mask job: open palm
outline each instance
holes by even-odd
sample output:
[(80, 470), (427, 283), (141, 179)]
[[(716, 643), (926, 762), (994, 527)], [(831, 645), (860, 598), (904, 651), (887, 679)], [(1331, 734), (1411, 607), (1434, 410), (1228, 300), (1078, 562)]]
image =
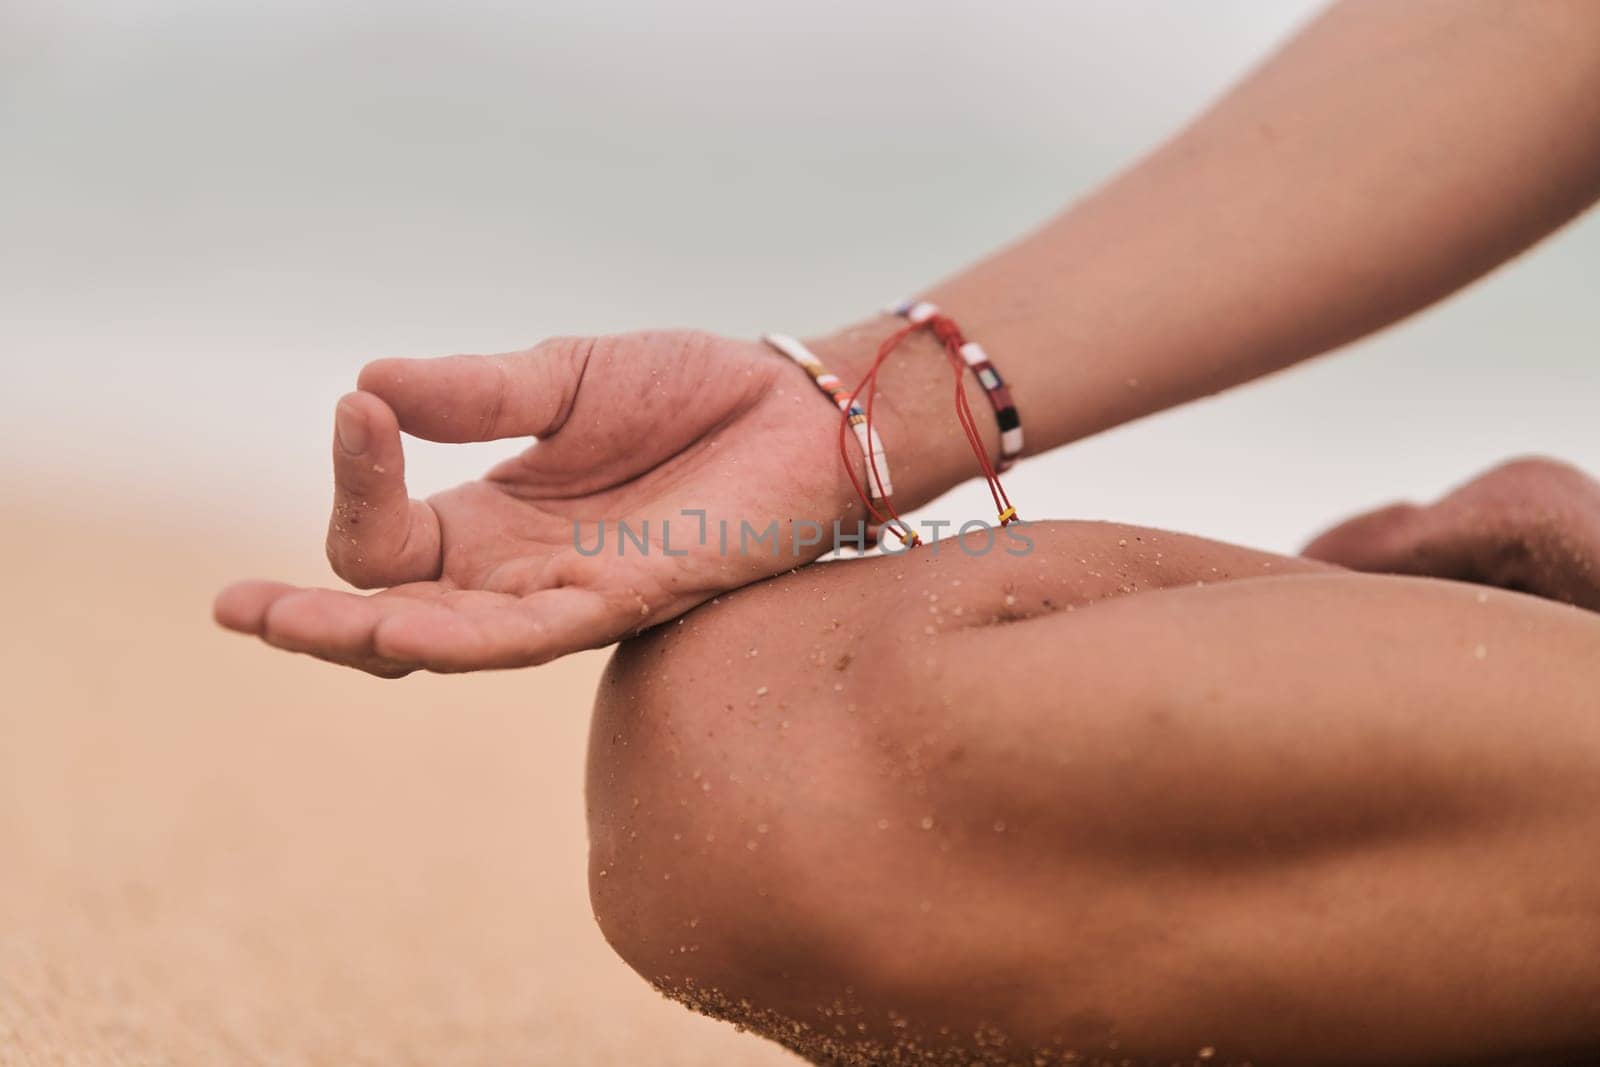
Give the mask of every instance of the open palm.
[[(760, 345), (687, 330), (590, 339), (558, 338), (519, 354), (373, 362), (337, 408), (334, 446), (335, 500), (326, 549), (336, 573), (360, 588), (388, 587), (372, 596), (253, 580), (233, 585), (217, 597), (215, 616), (227, 628), (260, 636), (270, 644), (383, 675), (523, 666), (613, 641), (679, 614), (712, 596), (815, 558), (824, 548), (804, 522), (856, 521), (856, 506), (836, 450), (837, 415), (795, 369)], [(400, 432), (448, 443), (532, 436), (538, 442), (478, 480), (418, 502), (407, 497)]]

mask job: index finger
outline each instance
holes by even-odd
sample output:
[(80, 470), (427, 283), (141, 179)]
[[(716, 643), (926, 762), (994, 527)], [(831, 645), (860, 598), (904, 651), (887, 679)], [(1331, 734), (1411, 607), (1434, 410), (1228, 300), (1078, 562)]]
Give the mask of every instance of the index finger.
[(383, 359), (366, 365), (358, 378), (359, 389), (379, 397), (393, 409), (404, 431), (433, 441), (450, 442), (484, 441), (522, 436), (546, 437), (558, 431), (570, 412), (590, 360), (603, 341), (592, 338), (550, 338), (529, 350), (495, 355), (457, 355), (426, 359)]

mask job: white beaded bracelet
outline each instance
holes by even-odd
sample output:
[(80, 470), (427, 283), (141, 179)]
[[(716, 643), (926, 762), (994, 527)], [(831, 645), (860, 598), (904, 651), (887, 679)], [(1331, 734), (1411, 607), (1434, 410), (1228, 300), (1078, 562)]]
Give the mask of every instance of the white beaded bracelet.
[(850, 392), (838, 377), (828, 372), (817, 356), (798, 340), (790, 336), (775, 333), (762, 336), (763, 341), (804, 369), (822, 392), (829, 396), (845, 415), (866, 459), (867, 489), (874, 501), (888, 501), (893, 491), (887, 460), (881, 440), (875, 429), (868, 424), (865, 411), (852, 398)]

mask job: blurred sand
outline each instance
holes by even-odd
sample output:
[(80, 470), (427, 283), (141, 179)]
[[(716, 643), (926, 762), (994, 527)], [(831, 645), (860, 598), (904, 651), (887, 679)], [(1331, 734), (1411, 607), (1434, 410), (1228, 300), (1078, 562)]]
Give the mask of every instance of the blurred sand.
[(0, 1062), (7, 1065), (196, 1064), (795, 1064), (780, 1050), (667, 1004), (608, 951), (592, 919), (585, 890), (582, 761), (591, 691), (605, 654), (589, 654), (530, 672), (384, 682), (277, 652), (213, 628), (207, 608), (214, 588), (229, 577), (276, 574), (317, 581), (316, 546), (254, 546), (236, 530), (152, 529), (135, 500), (53, 491), (48, 497), (11, 487), (3, 536), (9, 574), (0, 656), (10, 690), (0, 713)]

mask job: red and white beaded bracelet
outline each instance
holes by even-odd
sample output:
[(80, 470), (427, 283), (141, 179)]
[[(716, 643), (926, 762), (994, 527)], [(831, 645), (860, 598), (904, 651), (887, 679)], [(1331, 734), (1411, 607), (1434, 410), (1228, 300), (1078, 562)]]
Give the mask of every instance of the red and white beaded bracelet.
[[(762, 340), (805, 370), (819, 389), (835, 403), (856, 438), (865, 459), (866, 475), (866, 493), (857, 482), (856, 488), (874, 521), (874, 537), (878, 528), (888, 528), (904, 545), (914, 545), (921, 542), (909, 525), (899, 518), (890, 501), (893, 491), (886, 454), (880, 436), (870, 422), (867, 412), (838, 377), (827, 371), (818, 357), (800, 341), (788, 335), (773, 333), (762, 336)], [(845, 459), (852, 483), (856, 483), (854, 470)]]
[(893, 490), (888, 471), (888, 464), (881, 440), (875, 429), (868, 424), (865, 411), (854, 400), (839, 378), (826, 370), (820, 359), (801, 342), (788, 335), (773, 333), (762, 336), (763, 341), (804, 369), (822, 391), (832, 399), (846, 418), (866, 458), (867, 488), (874, 502), (886, 501), (892, 494)]
[(995, 466), (996, 473), (1011, 467), (1024, 449), (1024, 440), (1020, 417), (1008, 387), (980, 344), (966, 339), (952, 320), (942, 314), (937, 306), (928, 301), (904, 300), (885, 309), (916, 326), (931, 325), (936, 328), (941, 340), (957, 350), (984, 390), (994, 411), (1000, 432), (1000, 460)]
[[(822, 392), (829, 396), (842, 413), (838, 444), (847, 474), (877, 529), (888, 529), (907, 547), (920, 544), (920, 538), (893, 508), (886, 455), (872, 422), (879, 371), (903, 340), (919, 329), (926, 328), (938, 338), (953, 373), (955, 415), (967, 438), (995, 504), (998, 522), (1003, 526), (1021, 520), (997, 474), (1011, 465), (1024, 449), (1020, 418), (1008, 387), (981, 346), (966, 339), (955, 322), (927, 301), (906, 301), (887, 309), (909, 323), (882, 340), (875, 356), (857, 387), (848, 390), (800, 341), (783, 334), (765, 334), (764, 342), (802, 367)], [(998, 464), (991, 462), (964, 391), (964, 369), (972, 369), (995, 412), (1001, 435), (1001, 455)], [(845, 443), (845, 427), (850, 427), (866, 459), (867, 488), (858, 480)]]

